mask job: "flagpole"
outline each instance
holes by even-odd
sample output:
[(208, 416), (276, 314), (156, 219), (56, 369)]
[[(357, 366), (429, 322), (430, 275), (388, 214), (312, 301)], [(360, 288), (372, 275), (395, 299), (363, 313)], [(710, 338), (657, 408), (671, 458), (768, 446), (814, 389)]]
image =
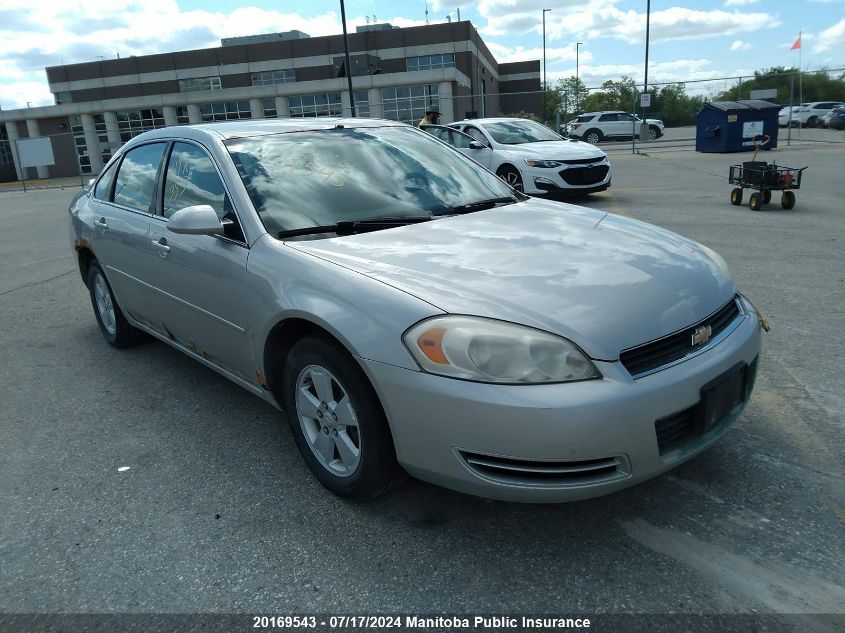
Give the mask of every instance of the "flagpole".
[(803, 42), (801, 42), (802, 36), (802, 31), (799, 31), (799, 103), (803, 105), (803, 83), (802, 79), (803, 67), (803, 63), (802, 59), (803, 55)]

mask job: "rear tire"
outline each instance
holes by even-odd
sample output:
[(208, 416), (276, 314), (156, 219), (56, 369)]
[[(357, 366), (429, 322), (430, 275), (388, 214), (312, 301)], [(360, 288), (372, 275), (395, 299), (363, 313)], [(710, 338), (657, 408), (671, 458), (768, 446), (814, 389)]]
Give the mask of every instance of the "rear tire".
[(591, 144), (596, 145), (603, 140), (604, 136), (600, 130), (596, 129), (591, 129), (582, 134), (582, 139), (586, 142)]
[(809, 127), (813, 128), (818, 127), (819, 123), (819, 118), (815, 116), (811, 116), (808, 120), (805, 127)]
[(763, 204), (770, 204), (772, 195), (771, 191), (767, 190), (767, 191), (762, 192), (762, 200)]
[(88, 274), (87, 283), (96, 319), (101, 332), (106, 341), (115, 348), (124, 348), (136, 345), (144, 339), (144, 333), (128, 323), (114, 296), (111, 288), (101, 268), (96, 260), (92, 260), (88, 266)]
[(762, 207), (762, 197), (760, 193), (755, 192), (751, 194), (749, 201), (749, 205), (752, 211), (759, 211)]
[(287, 357), (282, 375), (282, 399), (289, 424), (298, 448), (309, 468), (322, 485), (337, 495), (355, 500), (369, 500), (384, 494), (400, 479), (403, 472), (397, 461), (392, 438), (386, 418), (376, 395), (365, 374), (345, 350), (321, 338), (307, 337), (294, 344)]
[(736, 206), (742, 205), (743, 191), (741, 188), (734, 188), (731, 192), (730, 197), (731, 203)]

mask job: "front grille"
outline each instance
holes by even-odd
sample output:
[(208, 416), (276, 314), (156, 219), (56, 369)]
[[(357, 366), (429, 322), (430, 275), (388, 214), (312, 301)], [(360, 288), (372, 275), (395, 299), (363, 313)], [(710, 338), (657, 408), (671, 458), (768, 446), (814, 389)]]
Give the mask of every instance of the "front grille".
[(741, 315), (736, 296), (731, 301), (716, 312), (703, 320), (680, 331), (665, 337), (625, 351), (620, 354), (620, 361), (634, 378), (670, 364), (709, 346), (707, 345), (692, 345), (692, 338), (697, 329), (709, 325), (711, 329), (710, 342), (728, 328)]
[(599, 165), (594, 167), (584, 168), (567, 169), (559, 172), (559, 174), (564, 181), (571, 185), (589, 185), (598, 183), (604, 180), (609, 170), (609, 165)]
[(556, 486), (571, 486), (596, 484), (628, 477), (630, 470), (625, 459), (621, 457), (611, 457), (599, 459), (568, 461), (552, 461), (530, 460), (486, 455), (461, 451), (460, 455), (469, 467), (476, 473), (486, 477), (510, 483)]
[(561, 160), (557, 162), (569, 165), (596, 164), (602, 162), (604, 159), (604, 157), (597, 157), (593, 158), (579, 159)]

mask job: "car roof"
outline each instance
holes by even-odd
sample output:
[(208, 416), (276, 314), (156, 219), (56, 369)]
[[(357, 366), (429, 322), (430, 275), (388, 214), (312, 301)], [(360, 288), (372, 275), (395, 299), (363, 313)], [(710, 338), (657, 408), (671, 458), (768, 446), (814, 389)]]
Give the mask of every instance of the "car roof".
[(466, 119), (454, 122), (448, 125), (482, 124), (499, 122), (518, 121), (526, 121), (537, 122), (530, 119), (515, 117), (487, 117), (489, 118)]
[(199, 140), (214, 137), (221, 140), (296, 132), (336, 129), (340, 127), (354, 129), (388, 127), (413, 127), (404, 123), (382, 119), (338, 117), (317, 117), (309, 118), (260, 119), (202, 123), (167, 127), (146, 132), (132, 139), (133, 145), (140, 141), (177, 137)]

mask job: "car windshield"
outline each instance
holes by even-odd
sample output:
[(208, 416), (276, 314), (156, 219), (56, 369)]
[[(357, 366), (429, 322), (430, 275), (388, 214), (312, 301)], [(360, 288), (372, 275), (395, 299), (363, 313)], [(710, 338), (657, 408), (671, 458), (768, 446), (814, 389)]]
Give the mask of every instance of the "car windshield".
[(428, 134), (407, 126), (371, 128), (343, 128), (230, 139), (226, 144), (251, 199), (267, 231), (274, 235), (315, 227), (379, 218), (417, 220), (422, 215), (446, 214), (460, 207), (486, 200), (508, 198), (517, 201), (511, 189), (498, 178)]
[(498, 143), (510, 145), (548, 141), (560, 141), (561, 137), (548, 128), (538, 123), (528, 120), (512, 120), (484, 124), (484, 128), (493, 138)]

